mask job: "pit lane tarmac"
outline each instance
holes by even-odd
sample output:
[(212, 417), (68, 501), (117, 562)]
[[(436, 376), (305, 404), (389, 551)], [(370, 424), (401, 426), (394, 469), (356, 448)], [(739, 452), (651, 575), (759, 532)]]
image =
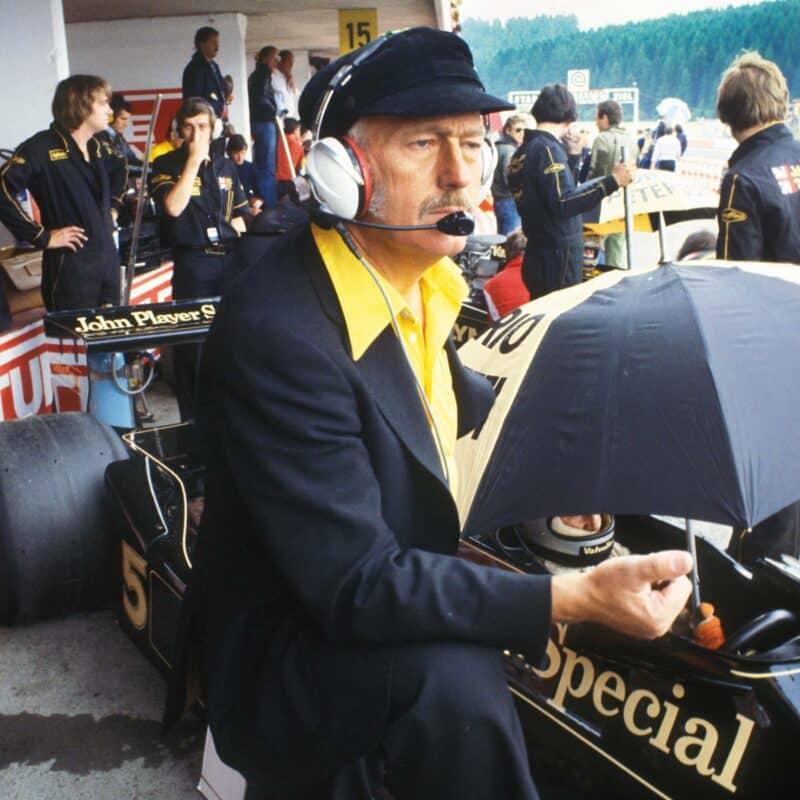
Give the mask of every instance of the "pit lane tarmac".
[(0, 797), (6, 800), (44, 800), (70, 798), (74, 800), (197, 800), (205, 727), (198, 717), (187, 716), (165, 737), (160, 737), (160, 721), (165, 693), (165, 681), (120, 630), (109, 611), (101, 611), (19, 628), (0, 628)]

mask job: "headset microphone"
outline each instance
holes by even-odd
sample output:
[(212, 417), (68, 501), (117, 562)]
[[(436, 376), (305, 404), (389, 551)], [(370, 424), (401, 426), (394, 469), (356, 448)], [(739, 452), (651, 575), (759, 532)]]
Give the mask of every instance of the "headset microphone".
[(435, 223), (422, 225), (414, 225), (404, 226), (364, 221), (360, 219), (346, 220), (351, 224), (360, 226), (385, 230), (412, 231), (419, 230), (436, 229), (445, 234), (455, 236), (468, 236), (474, 231), (475, 225), (473, 217), (464, 212), (460, 211), (445, 215)]

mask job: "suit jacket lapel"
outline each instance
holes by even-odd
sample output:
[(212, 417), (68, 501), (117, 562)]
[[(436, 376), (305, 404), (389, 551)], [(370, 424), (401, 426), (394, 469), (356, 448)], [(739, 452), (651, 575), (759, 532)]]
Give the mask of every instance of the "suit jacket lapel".
[[(419, 463), (446, 485), (443, 470), (422, 401), (418, 394), (413, 374), (391, 327), (387, 327), (377, 338), (354, 366), (390, 426)], [(338, 328), (348, 350), (349, 346), (343, 314), (331, 282), (309, 229), (301, 238), (302, 261), (306, 266), (324, 312)]]
[(408, 364), (393, 330), (388, 326), (366, 351), (355, 367), (386, 420), (407, 448), (421, 464), (444, 484), (445, 476), (422, 400), (417, 389), (412, 370)]

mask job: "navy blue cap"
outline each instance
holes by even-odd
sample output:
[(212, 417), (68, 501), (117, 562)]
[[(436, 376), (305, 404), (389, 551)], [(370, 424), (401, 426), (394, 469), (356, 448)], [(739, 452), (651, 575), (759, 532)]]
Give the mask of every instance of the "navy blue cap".
[(314, 75), (307, 84), (300, 97), (299, 108), (301, 120), (306, 127), (313, 129), (319, 107), (332, 83), (337, 87), (323, 116), (319, 137), (343, 135), (360, 117), (382, 115), (402, 117), (427, 117), (475, 111), (484, 114), (496, 111), (516, 109), (514, 105), (487, 93), (475, 70), (471, 53), (466, 43), (456, 34), (427, 27), (417, 27), (389, 34), (335, 60)]

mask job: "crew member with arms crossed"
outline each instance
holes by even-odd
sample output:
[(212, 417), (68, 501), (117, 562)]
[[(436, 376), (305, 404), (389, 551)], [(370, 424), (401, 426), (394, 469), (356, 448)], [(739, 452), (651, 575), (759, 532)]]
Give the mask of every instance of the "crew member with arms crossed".
[[(215, 116), (211, 107), (200, 98), (191, 98), (183, 102), (176, 115), (176, 124), (184, 143), (181, 147), (155, 159), (149, 179), (151, 196), (155, 201), (164, 224), (162, 232), (173, 249), (174, 263), (172, 293), (175, 300), (220, 296), (227, 281), (237, 270), (236, 242), (245, 227), (242, 217), (250, 212), (233, 161), (213, 152), (211, 145)], [(196, 383), (200, 345), (176, 345), (175, 352), (176, 392), (182, 420), (194, 419), (193, 400)]]
[[(90, 307), (120, 303), (120, 274), (119, 259), (113, 237), (113, 227), (122, 204), (127, 182), (127, 163), (94, 136), (108, 126), (110, 87), (103, 78), (87, 75), (74, 75), (57, 84), (52, 104), (53, 122), (49, 129), (39, 132), (21, 144), (0, 173), (0, 219), (17, 238), (44, 249), (41, 290), (45, 306), (49, 311)], [(28, 188), (40, 208), (42, 225), (31, 219), (18, 202), (17, 195)]]
[[(501, 648), (523, 649), (535, 662), (543, 656), (552, 621), (593, 620), (644, 638), (663, 634), (688, 597), (690, 557), (680, 551), (609, 560), (589, 574), (542, 577), (485, 568), (455, 557), (460, 525), (452, 493), (459, 479), (453, 456), (456, 437), (480, 423), (494, 399), (488, 382), (461, 366), (450, 333), (467, 288), (451, 259), (466, 243), (453, 214), (475, 210), (482, 176), (491, 181), (491, 164), (485, 162), (483, 114), (510, 107), (484, 92), (467, 46), (456, 34), (414, 27), (388, 36), (333, 62), (313, 77), (300, 98), (301, 119), (324, 139), (313, 144), (306, 168), (328, 215), (274, 240), (261, 261), (243, 273), (224, 297), (204, 353), (198, 415), (208, 453), (207, 494), (188, 603), (203, 634), (208, 717), (220, 756), (247, 776), (249, 797), (371, 799), (382, 783), (396, 800), (517, 800), (535, 798), (522, 732), (504, 677)], [(361, 221), (389, 225), (388, 231), (362, 227)]]
[[(800, 265), (800, 145), (784, 122), (787, 116), (789, 93), (785, 78), (777, 65), (754, 52), (741, 54), (723, 75), (718, 91), (717, 108), (719, 119), (730, 126), (732, 136), (739, 143), (729, 160), (729, 167), (722, 180), (718, 221), (717, 257), (725, 260), (788, 262)], [(748, 563), (761, 556), (779, 558), (781, 553), (800, 556), (800, 504), (795, 503), (770, 517), (749, 531), (735, 531), (728, 549), (733, 557)]]

